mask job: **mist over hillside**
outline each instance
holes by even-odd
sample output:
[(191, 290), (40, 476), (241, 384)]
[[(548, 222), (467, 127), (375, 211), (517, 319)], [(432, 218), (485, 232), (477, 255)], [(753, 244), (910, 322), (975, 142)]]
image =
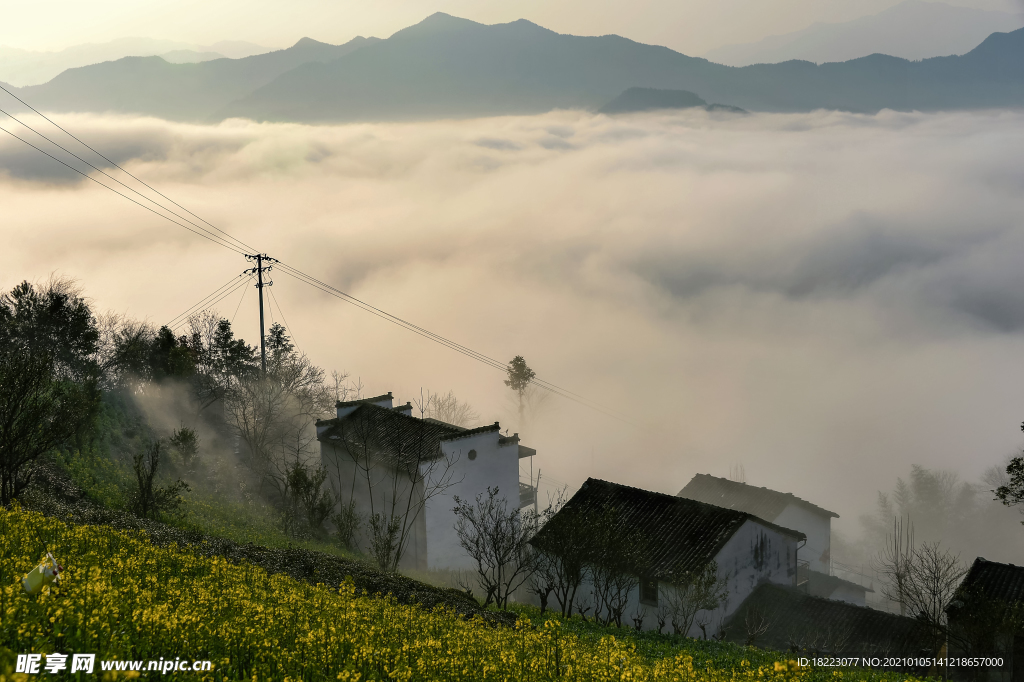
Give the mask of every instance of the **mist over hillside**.
[[(860, 514), (875, 512), (878, 491), (890, 493), (915, 465), (954, 472), (972, 485), (1021, 446), (1024, 308), (1019, 301), (1024, 130), (1021, 112), (763, 114), (719, 116), (698, 107), (612, 116), (575, 111), (457, 121), (311, 126), (230, 121), (212, 127), (125, 116), (61, 115), (56, 121), (212, 224), (365, 301), (503, 361), (522, 353), (540, 375), (614, 409), (637, 427), (553, 398), (523, 426), (507, 404), (501, 373), (419, 338), (281, 274), (272, 289), (297, 344), (320, 366), (347, 369), (372, 396), (392, 391), (399, 403), (417, 397), (421, 387), (453, 392), (479, 410), (481, 423), (501, 422), (538, 450), (543, 495), (591, 476), (674, 495), (696, 472), (725, 476), (733, 463), (743, 463), (750, 483), (791, 492), (839, 513), (836, 527), (853, 543), (861, 534)], [(4, 208), (7, 259), (0, 290), (56, 272), (78, 278), (98, 305), (163, 325), (250, 265), (242, 258), (136, 207), (7, 136), (0, 140), (0, 203)], [(258, 338), (258, 315), (252, 287), (219, 305), (242, 339)], [(993, 559), (1024, 563), (1019, 544), (1003, 543), (1001, 554), (973, 543), (962, 545)]]

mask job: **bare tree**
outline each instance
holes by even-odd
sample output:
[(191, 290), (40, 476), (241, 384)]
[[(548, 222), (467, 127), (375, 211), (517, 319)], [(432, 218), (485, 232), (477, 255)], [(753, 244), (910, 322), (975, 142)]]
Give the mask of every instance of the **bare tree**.
[(911, 576), (914, 560), (914, 548), (913, 527), (904, 528), (902, 517), (893, 520), (893, 533), (888, 536), (885, 548), (876, 560), (876, 568), (885, 581), (885, 585), (882, 590), (884, 596), (891, 601), (899, 604), (901, 615), (906, 615), (907, 607), (911, 600)]
[(479, 415), (468, 403), (459, 401), (452, 391), (445, 394), (427, 392), (421, 392), (420, 399), (413, 402), (420, 413), (421, 418), (430, 418), (456, 426), (464, 427), (479, 421)]
[(476, 563), (479, 583), (485, 592), (485, 606), (493, 602), (501, 608), (506, 608), (509, 597), (533, 575), (537, 564), (534, 551), (528, 542), (537, 530), (537, 519), (532, 509), (525, 512), (517, 507), (509, 509), (508, 500), (495, 488), (488, 487), (486, 494), (478, 494), (473, 504), (455, 496), (456, 531), (461, 545)]
[(659, 634), (662, 633), (667, 623), (670, 618), (671, 614), (668, 604), (663, 600), (659, 603), (656, 617), (658, 626), (657, 630)]
[[(431, 424), (390, 411), (361, 408), (337, 425), (339, 436), (324, 454), (333, 460), (332, 467), (337, 470), (347, 464), (352, 468), (350, 502), (357, 494), (367, 501), (369, 509), (368, 519), (369, 543), (380, 567), (387, 571), (396, 571), (412, 540), (419, 520), (428, 501), (460, 482), (455, 479), (455, 466), (459, 459), (458, 453), (445, 453)], [(342, 505), (349, 503), (342, 499)]]
[(543, 570), (542, 567), (547, 558), (543, 553), (539, 552), (535, 555), (536, 565), (535, 570), (528, 583), (528, 587), (529, 591), (537, 596), (540, 603), (541, 615), (547, 610), (550, 596), (554, 588), (547, 578), (547, 571)]
[(632, 618), (633, 625), (636, 632), (641, 632), (643, 628), (643, 624), (647, 614), (646, 608), (640, 607), (637, 611)]
[(905, 532), (901, 520), (896, 520), (887, 547), (876, 560), (877, 568), (886, 581), (882, 589), (883, 595), (888, 599), (899, 604), (902, 614), (915, 617), (930, 630), (936, 644), (943, 639), (947, 630), (947, 609), (961, 580), (967, 571), (967, 567), (959, 560), (959, 556), (941, 548), (940, 542), (924, 543), (915, 547), (912, 524)]
[(765, 606), (760, 604), (752, 604), (747, 610), (744, 616), (744, 624), (745, 644), (748, 646), (753, 646), (758, 638), (766, 634), (772, 627), (776, 620), (776, 614)]
[(351, 383), (349, 374), (332, 369), (330, 385), (330, 392), (335, 402), (345, 402), (351, 400), (357, 400), (361, 398), (362, 388), (361, 379)]
[(711, 611), (717, 609), (727, 597), (726, 581), (724, 577), (719, 576), (717, 562), (711, 560), (699, 569), (674, 571), (668, 578), (670, 585), (665, 591), (665, 599), (675, 634), (687, 635), (699, 611)]

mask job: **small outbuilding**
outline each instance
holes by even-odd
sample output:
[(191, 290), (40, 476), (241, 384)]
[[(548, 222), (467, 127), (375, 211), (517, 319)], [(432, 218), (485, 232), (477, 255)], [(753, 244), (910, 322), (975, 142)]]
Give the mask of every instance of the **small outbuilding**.
[(749, 513), (772, 523), (803, 532), (807, 538), (806, 545), (801, 548), (798, 585), (811, 596), (818, 596), (862, 606), (867, 604), (867, 593), (874, 589), (834, 575), (831, 554), (831, 520), (839, 515), (793, 494), (755, 486), (746, 483), (704, 474), (696, 474), (677, 496)]

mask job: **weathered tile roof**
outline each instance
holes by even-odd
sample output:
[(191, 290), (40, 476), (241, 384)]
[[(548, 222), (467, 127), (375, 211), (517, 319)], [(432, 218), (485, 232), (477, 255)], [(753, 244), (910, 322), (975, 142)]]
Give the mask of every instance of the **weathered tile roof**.
[(800, 498), (792, 494), (775, 491), (705, 474), (698, 474), (677, 494), (679, 496), (727, 508), (741, 510), (772, 522), (791, 504), (795, 503), (818, 514), (838, 518), (839, 515)]
[(384, 408), (367, 401), (355, 401), (358, 407), (344, 417), (317, 421), (317, 426), (326, 428), (318, 431), (317, 439), (338, 446), (344, 444), (361, 448), (365, 445), (377, 456), (390, 460), (392, 464), (407, 464), (417, 461), (428, 461), (442, 457), (441, 444), (481, 433), (500, 431), (499, 423), (468, 429), (451, 425), (432, 419), (420, 419), (393, 408)]
[(961, 583), (959, 590), (969, 589), (981, 591), (990, 599), (1009, 602), (1024, 602), (1024, 567), (990, 561), (978, 556)]
[(767, 624), (767, 629), (753, 640), (754, 646), (782, 650), (846, 654), (910, 656), (933, 653), (927, 630), (915, 619), (848, 603), (811, 596), (796, 588), (764, 582), (753, 592), (726, 621), (724, 628), (726, 641), (747, 644), (749, 628), (760, 623)]
[[(714, 558), (729, 539), (746, 521), (753, 520), (767, 527), (797, 539), (806, 539), (803, 533), (777, 526), (744, 512), (722, 508), (696, 501), (590, 478), (535, 537), (533, 542), (539, 547), (544, 547), (545, 539), (558, 528), (552, 525), (565, 522), (575, 513), (585, 514), (612, 510), (620, 529), (631, 535), (645, 540), (642, 562), (651, 578), (664, 577), (677, 570), (697, 570)], [(557, 546), (550, 549), (557, 552)]]

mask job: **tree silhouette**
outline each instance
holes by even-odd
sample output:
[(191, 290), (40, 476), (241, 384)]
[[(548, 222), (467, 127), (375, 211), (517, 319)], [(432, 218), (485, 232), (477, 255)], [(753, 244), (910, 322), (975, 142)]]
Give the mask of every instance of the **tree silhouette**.
[(536, 374), (526, 363), (522, 355), (517, 355), (510, 362), (506, 370), (508, 378), (503, 383), (516, 394), (520, 425), (524, 422), (528, 389)]

